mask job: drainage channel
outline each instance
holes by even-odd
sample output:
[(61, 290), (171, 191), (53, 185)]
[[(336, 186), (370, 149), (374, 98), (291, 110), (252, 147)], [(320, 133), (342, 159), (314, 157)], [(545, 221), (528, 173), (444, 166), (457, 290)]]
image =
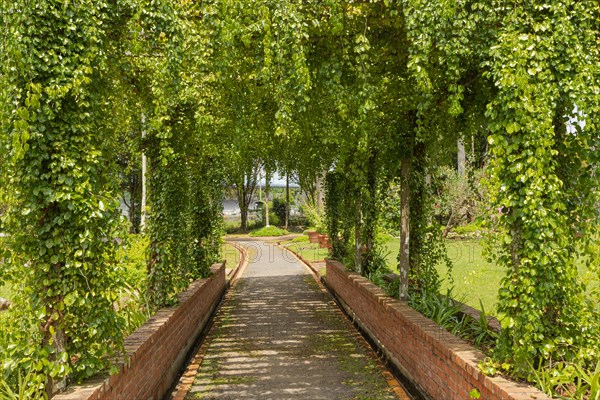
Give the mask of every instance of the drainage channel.
[(378, 343), (366, 329), (359, 319), (355, 317), (351, 309), (347, 308), (333, 292), (328, 287), (324, 278), (320, 277), (320, 282), (326, 289), (329, 294), (334, 300), (340, 311), (344, 316), (354, 327), (360, 333), (362, 337), (368, 344), (372, 350), (384, 364), (386, 368), (390, 371), (402, 387), (407, 395), (413, 400), (434, 400), (422, 391), (418, 387), (410, 378), (406, 377), (394, 363), (392, 363)]
[[(383, 349), (377, 341), (355, 315), (351, 309), (343, 304), (333, 291), (327, 286), (325, 277), (319, 275), (317, 268), (313, 267), (308, 261), (286, 247), (278, 244), (280, 248), (292, 254), (307, 268), (323, 292), (327, 293), (334, 301), (343, 318), (358, 332), (365, 343), (383, 365), (383, 368), (390, 372), (393, 376), (394, 380), (401, 386), (401, 390), (395, 390), (397, 396), (403, 400), (407, 397), (413, 400), (432, 400), (432, 398), (419, 389), (417, 385), (409, 378), (404, 375), (400, 370), (386, 355)], [(392, 387), (396, 384), (389, 382)]]
[(174, 394), (173, 398), (250, 399), (262, 398), (281, 399), (336, 399), (341, 398), (406, 399), (425, 399), (414, 395), (410, 385), (398, 381), (363, 336), (350, 322), (320, 281), (309, 274), (307, 266), (267, 243), (261, 243), (256, 245), (262, 257), (252, 259), (236, 285), (229, 291), (218, 312), (212, 328), (195, 357), (195, 369), (183, 375), (189, 379), (189, 389)]

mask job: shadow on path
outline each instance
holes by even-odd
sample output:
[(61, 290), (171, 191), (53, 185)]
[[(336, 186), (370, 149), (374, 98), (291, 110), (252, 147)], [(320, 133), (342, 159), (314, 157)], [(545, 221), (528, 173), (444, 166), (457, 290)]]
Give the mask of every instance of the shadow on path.
[(357, 339), (359, 334), (344, 320), (330, 296), (321, 290), (306, 268), (281, 249), (264, 243), (253, 243), (258, 252), (236, 285), (227, 294), (205, 343), (202, 364), (185, 399), (397, 399), (381, 373), (372, 355)]

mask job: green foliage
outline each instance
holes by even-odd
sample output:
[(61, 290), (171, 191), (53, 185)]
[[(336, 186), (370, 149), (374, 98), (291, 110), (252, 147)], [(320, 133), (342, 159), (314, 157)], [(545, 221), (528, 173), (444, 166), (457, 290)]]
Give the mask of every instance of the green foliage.
[(240, 224), (238, 222), (232, 221), (225, 221), (224, 224), (224, 231), (228, 234), (232, 234), (238, 232), (240, 228)]
[[(575, 262), (578, 256), (587, 249), (586, 243), (594, 239), (597, 223), (598, 178), (594, 172), (598, 164), (598, 127), (596, 122), (600, 109), (596, 87), (600, 78), (597, 67), (590, 69), (588, 60), (600, 58), (596, 39), (598, 31), (593, 15), (598, 15), (599, 5), (592, 2), (578, 2), (571, 5), (567, 2), (558, 1), (547, 6), (541, 3), (517, 7), (510, 17), (504, 14), (497, 14), (498, 33), (485, 64), (488, 71), (486, 75), (494, 84), (497, 92), (488, 105), (487, 116), (491, 119), (489, 140), (491, 156), (489, 186), (492, 205), (496, 212), (492, 217), (497, 263), (508, 270), (500, 291), (499, 311), (507, 315), (495, 357), (513, 364), (515, 374), (526, 376), (531, 370), (530, 360), (540, 360), (539, 365), (550, 365), (553, 360), (590, 363), (600, 357), (600, 327), (598, 316), (585, 301)], [(576, 122), (572, 128), (568, 128), (570, 116), (586, 120), (585, 129)], [(575, 49), (593, 48), (584, 58)]]
[(327, 233), (332, 241), (332, 258), (342, 260), (348, 256), (348, 252), (349, 228), (351, 219), (348, 215), (347, 210), (344, 210), (344, 192), (345, 190), (343, 177), (338, 173), (332, 172), (327, 175), (325, 188), (326, 190), (325, 221), (327, 228)]
[(462, 322), (464, 317), (461, 309), (461, 305), (452, 298), (452, 292), (449, 290), (445, 296), (433, 291), (423, 290), (422, 291), (414, 292), (409, 296), (409, 304), (418, 311), (435, 322), (439, 326), (451, 332), (459, 332), (462, 326)]
[(274, 226), (269, 226), (271, 227), (265, 227), (251, 232), (249, 236), (256, 237), (263, 237), (276, 236), (280, 236), (288, 234), (286, 230), (278, 228)]
[(482, 229), (480, 225), (476, 223), (471, 223), (469, 224), (455, 227), (453, 230), (456, 234), (468, 236), (473, 235), (479, 232), (481, 232)]
[(591, 399), (596, 400), (600, 399), (600, 362), (597, 363), (594, 371), (588, 370), (579, 364), (571, 364), (563, 362), (558, 362), (551, 366), (540, 365), (538, 368), (531, 367), (532, 374), (530, 378), (538, 387), (548, 395), (553, 397), (583, 400)]
[(314, 228), (320, 233), (324, 233), (326, 228), (325, 227), (324, 216), (323, 218), (322, 212), (317, 206), (315, 202), (308, 201), (301, 205), (301, 210), (308, 220), (308, 225)]
[[(426, 168), (424, 164), (426, 160), (421, 159), (414, 162), (415, 173), (411, 178), (410, 223), (411, 221), (410, 262), (409, 281), (412, 290), (431, 292), (439, 292), (441, 283), (437, 267), (441, 264), (445, 265), (447, 271), (447, 276), (451, 277), (452, 269), (452, 262), (448, 255), (446, 244), (439, 226), (432, 217), (434, 212), (432, 186), (425, 182), (424, 175)], [(400, 253), (397, 258), (400, 264)]]
[[(211, 60), (211, 44), (207, 39), (212, 27), (210, 23), (200, 24), (193, 16), (201, 12), (201, 4), (163, 2), (158, 13), (152, 14), (153, 30), (160, 29), (158, 46), (164, 56), (143, 67), (151, 82), (152, 115), (149, 122), (145, 148), (150, 161), (148, 182), (149, 186), (148, 204), (150, 209), (148, 222), (150, 245), (148, 264), (148, 295), (150, 303), (155, 307), (175, 303), (177, 293), (186, 288), (192, 280), (208, 276), (210, 265), (219, 259), (222, 229), (222, 205), (224, 170), (224, 153), (220, 151), (222, 137), (208, 127), (214, 121), (210, 116), (200, 112), (212, 91), (204, 91), (208, 79), (202, 72)], [(145, 28), (146, 16), (142, 16), (132, 27), (137, 31)], [(143, 58), (146, 48), (135, 47)]]
[(29, 400), (33, 399), (40, 400), (49, 398), (45, 392), (44, 393), (43, 385), (36, 381), (35, 373), (30, 372), (24, 373), (19, 370), (17, 377), (16, 388), (15, 390), (0, 376), (0, 397), (4, 400)]
[(309, 240), (308, 236), (303, 235), (301, 236), (296, 237), (291, 240), (292, 243), (304, 243), (309, 242)]
[(106, 122), (107, 111), (105, 91), (110, 84), (106, 77), (110, 40), (108, 32), (117, 33), (121, 17), (106, 3), (89, 2), (74, 4), (59, 4), (43, 1), (34, 4), (15, 0), (3, 13), (3, 31), (10, 32), (10, 39), (3, 42), (4, 66), (12, 71), (10, 75), (2, 74), (0, 83), (14, 112), (1, 118), (2, 147), (10, 149), (9, 168), (13, 206), (5, 217), (3, 227), (11, 235), (9, 239), (10, 255), (5, 259), (9, 279), (20, 281), (18, 305), (31, 314), (22, 318), (40, 329), (37, 334), (19, 341), (12, 355), (17, 364), (35, 366), (35, 374), (46, 374), (56, 382), (70, 374), (77, 381), (107, 367), (122, 341), (120, 322), (112, 306), (116, 285), (116, 250), (119, 237), (123, 234), (116, 196), (116, 176), (108, 149), (115, 133)]
[(119, 314), (122, 318), (124, 323), (123, 331), (125, 336), (126, 336), (132, 333), (147, 321), (152, 315), (152, 308), (148, 298), (145, 294), (145, 292), (137, 288), (129, 286), (125, 286), (119, 293), (119, 299), (116, 304)]
[(447, 167), (442, 167), (437, 171), (436, 182), (437, 190), (434, 196), (435, 208), (435, 214), (439, 221), (444, 223), (445, 227), (444, 236), (453, 228), (458, 234), (465, 224), (470, 224), (479, 219), (483, 216), (484, 203), (483, 205), (484, 194), (482, 186), (480, 182), (483, 175), (483, 170), (474, 170), (470, 168), (462, 175), (455, 170)]
[(145, 235), (139, 234), (130, 234), (126, 246), (120, 248), (117, 254), (119, 262), (123, 269), (121, 275), (122, 279), (126, 285), (141, 291), (145, 290), (146, 286), (147, 264), (147, 257), (149, 244), (149, 240)]
[[(376, 236), (383, 220), (390, 232), (397, 232), (400, 165), (408, 166), (410, 241), (408, 266), (413, 292), (435, 291), (441, 284), (435, 268), (440, 261), (450, 265), (438, 223), (449, 228), (479, 216), (482, 192), (475, 170), (465, 178), (448, 171), (441, 180), (437, 168), (450, 162), (458, 138), (489, 136), (486, 201), (490, 206), (484, 227), (493, 234), (489, 252), (507, 274), (501, 286), (499, 311), (506, 316), (494, 358), (520, 377), (531, 377), (531, 359), (542, 370), (557, 361), (591, 370), (599, 356), (600, 334), (597, 302), (587, 300), (577, 272), (576, 258), (598, 266), (593, 250), (597, 236), (600, 97), (598, 1), (511, 3), (502, 0), (439, 2), (373, 0), (369, 1), (274, 2), (269, 0), (182, 2), (157, 1), (65, 2), (13, 0), (0, 2), (0, 193), (1, 230), (11, 234), (0, 281), (15, 281), (20, 332), (10, 332), (9, 366), (5, 373), (14, 389), (19, 371), (35, 371), (36, 380), (50, 376), (52, 385), (70, 375), (75, 381), (106, 368), (121, 344), (125, 322), (113, 305), (122, 290), (117, 250), (124, 235), (117, 199), (124, 187), (134, 194), (140, 189), (122, 180), (140, 173), (136, 162), (142, 150), (148, 156), (147, 299), (142, 293), (141, 253), (127, 260), (125, 280), (132, 284), (130, 296), (143, 296), (132, 303), (131, 322), (149, 309), (176, 302), (176, 294), (193, 280), (207, 275), (209, 265), (218, 259), (223, 228), (220, 208), (224, 181), (235, 185), (244, 216), (252, 197), (260, 170), (295, 175), (310, 199), (304, 209), (310, 224), (333, 239), (333, 254), (366, 275), (381, 276), (384, 256)], [(437, 310), (454, 306), (423, 295), (420, 306)], [(318, 206), (325, 175), (326, 215)], [(432, 209), (439, 204), (437, 224)], [(445, 310), (435, 317), (445, 322)]]
[[(277, 214), (273, 211), (272, 206), (270, 206), (269, 209), (269, 224), (275, 226), (281, 225), (280, 224), (280, 220)], [(263, 226), (267, 225), (266, 224), (266, 208), (264, 204), (262, 204), (261, 217), (261, 219), (260, 224)]]
[(285, 221), (286, 211), (286, 202), (278, 198), (274, 198), (272, 204), (273, 202), (271, 210), (274, 213), (278, 220), (278, 224), (272, 221), (270, 222), (275, 225), (280, 225), (281, 221)]

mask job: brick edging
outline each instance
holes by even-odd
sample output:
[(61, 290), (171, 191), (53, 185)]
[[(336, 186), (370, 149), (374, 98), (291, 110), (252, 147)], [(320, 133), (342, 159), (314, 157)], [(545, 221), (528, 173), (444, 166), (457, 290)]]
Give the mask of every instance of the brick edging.
[(98, 377), (84, 381), (82, 385), (69, 386), (66, 391), (53, 397), (53, 400), (92, 400), (145, 399), (159, 400), (164, 397), (177, 379), (190, 351), (218, 305), (226, 289), (225, 264), (216, 264), (211, 267), (212, 277), (193, 282), (187, 290), (179, 295), (179, 306), (162, 308), (143, 325), (125, 339), (126, 357), (117, 363), (119, 372), (108, 377)]
[(236, 242), (231, 241), (230, 244), (235, 247), (240, 254), (240, 260), (228, 283), (228, 287), (234, 286), (242, 275), (246, 268), (249, 262), (247, 249), (243, 246)]
[(474, 388), (480, 392), (482, 400), (546, 400), (550, 398), (533, 386), (510, 381), (501, 377), (488, 377), (479, 370), (478, 365), (485, 357), (481, 351), (446, 331), (410, 307), (405, 303), (387, 296), (381, 289), (360, 275), (350, 272), (339, 262), (327, 260), (327, 285), (347, 311), (364, 330), (398, 370), (431, 398), (442, 400), (460, 400), (469, 399), (469, 392)]

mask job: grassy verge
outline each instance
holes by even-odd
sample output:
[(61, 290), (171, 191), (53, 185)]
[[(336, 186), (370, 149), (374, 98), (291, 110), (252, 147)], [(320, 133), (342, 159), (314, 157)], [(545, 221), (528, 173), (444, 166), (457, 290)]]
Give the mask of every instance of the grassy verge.
[(225, 242), (221, 248), (221, 258), (226, 261), (226, 267), (230, 269), (236, 268), (240, 260), (240, 254), (238, 250), (230, 243)]
[(288, 248), (301, 256), (306, 260), (310, 262), (314, 262), (323, 261), (328, 255), (328, 249), (324, 248), (320, 248), (318, 243), (298, 242), (287, 244), (283, 244)]
[[(456, 298), (477, 309), (481, 309), (480, 299), (487, 313), (496, 314), (497, 294), (502, 279), (505, 275), (505, 269), (487, 262), (483, 254), (483, 247), (480, 240), (472, 240), (450, 240), (446, 242), (449, 256), (453, 264), (452, 273), (449, 277), (446, 265), (439, 265), (437, 269), (442, 280), (441, 293), (445, 293), (448, 289), (453, 288), (452, 292)], [(388, 267), (393, 271), (397, 273), (397, 256), (399, 252), (399, 239), (388, 239), (384, 244), (387, 254), (386, 259)], [(589, 272), (583, 262), (578, 262), (578, 267), (581, 279), (588, 284), (587, 291), (590, 295), (598, 291), (598, 281), (591, 279)]]

